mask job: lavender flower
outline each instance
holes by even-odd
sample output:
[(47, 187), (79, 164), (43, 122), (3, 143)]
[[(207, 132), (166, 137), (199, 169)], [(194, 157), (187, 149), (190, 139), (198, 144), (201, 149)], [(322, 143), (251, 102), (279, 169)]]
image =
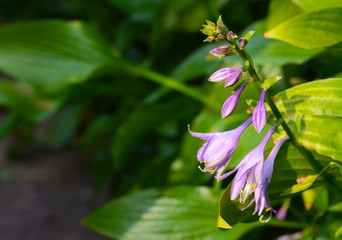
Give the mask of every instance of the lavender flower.
[(253, 123), (256, 130), (259, 134), (262, 131), (266, 124), (267, 118), (267, 114), (264, 102), (266, 92), (266, 88), (265, 87), (260, 96), (259, 100), (253, 112)]
[[(268, 141), (273, 134), (276, 127), (275, 124), (268, 132), (263, 139), (255, 149), (248, 153), (238, 165), (235, 169), (221, 176), (215, 177), (219, 180), (222, 180), (230, 175), (235, 172), (237, 172), (232, 184), (231, 193), (231, 201), (235, 200), (240, 194), (240, 201), (243, 205), (250, 194), (254, 193), (255, 189), (262, 185), (262, 179), (264, 159), (264, 149)], [(249, 207), (254, 203), (255, 199), (253, 199), (249, 205), (245, 209)], [(258, 194), (255, 198), (260, 196)], [(259, 197), (257, 200), (259, 201)]]
[(202, 145), (202, 147), (198, 150), (197, 157), (199, 162), (204, 162), (205, 164), (204, 170), (199, 167), (203, 172), (210, 172), (212, 175), (216, 170), (216, 178), (219, 178), (226, 166), (230, 160), (237, 146), (240, 137), (243, 132), (252, 122), (252, 118), (250, 118), (237, 128), (233, 130), (224, 132), (206, 133), (199, 133), (190, 131), (189, 127), (189, 131), (192, 136), (208, 141)]
[(220, 58), (221, 57), (225, 57), (230, 55), (227, 53), (230, 47), (229, 45), (223, 45), (210, 51), (211, 54), (216, 57)]
[(228, 67), (220, 69), (214, 73), (209, 77), (209, 81), (214, 82), (219, 82), (225, 80), (226, 80), (225, 85), (225, 87), (229, 87), (232, 86), (241, 78), (242, 74), (242, 70), (243, 66), (240, 66), (236, 67)]
[(269, 211), (276, 212), (270, 205), (267, 195), (267, 189), (272, 177), (274, 162), (274, 161), (279, 150), (283, 144), (288, 138), (287, 136), (283, 138), (278, 140), (278, 141), (273, 148), (267, 159), (264, 164), (262, 175), (262, 178), (261, 185), (256, 188), (255, 191), (255, 205), (256, 203), (254, 214), (258, 212), (259, 217), (263, 210), (264, 210), (265, 206), (267, 207), (266, 211)]
[(239, 101), (239, 99), (240, 95), (249, 81), (247, 81), (239, 87), (237, 91), (228, 98), (223, 105), (221, 112), (221, 117), (224, 118), (229, 117), (235, 110)]

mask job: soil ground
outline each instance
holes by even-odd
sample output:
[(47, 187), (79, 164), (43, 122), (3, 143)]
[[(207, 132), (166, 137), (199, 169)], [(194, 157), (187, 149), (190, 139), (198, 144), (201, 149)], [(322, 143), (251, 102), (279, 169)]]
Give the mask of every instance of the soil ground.
[[(81, 225), (79, 221), (107, 201), (106, 196), (101, 199), (92, 197), (92, 182), (87, 173), (87, 162), (85, 157), (75, 150), (65, 149), (56, 151), (37, 151), (23, 156), (18, 160), (7, 161), (2, 151), (0, 149), (0, 169), (5, 169), (11, 176), (7, 181), (0, 181), (0, 240), (7, 240), (103, 240), (108, 238), (104, 237)], [(3, 149), (3, 143), (0, 145)]]

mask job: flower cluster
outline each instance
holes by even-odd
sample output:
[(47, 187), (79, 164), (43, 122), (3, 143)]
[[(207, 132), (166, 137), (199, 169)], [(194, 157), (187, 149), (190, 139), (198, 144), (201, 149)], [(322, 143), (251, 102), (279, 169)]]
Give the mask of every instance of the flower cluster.
[[(240, 203), (244, 204), (249, 197), (252, 197), (249, 204), (244, 210), (255, 204), (254, 214), (258, 213), (259, 217), (265, 208), (268, 211), (275, 212), (268, 201), (267, 190), (269, 184), (272, 176), (274, 160), (281, 146), (289, 138), (285, 137), (278, 140), (268, 157), (264, 161), (264, 152), (267, 142), (269, 141), (277, 127), (276, 123), (267, 133), (257, 147), (246, 155), (234, 169), (224, 174), (223, 173), (231, 158), (238, 144), (241, 135), (247, 127), (253, 123), (255, 129), (259, 134), (264, 128), (267, 121), (267, 113), (264, 102), (267, 91), (265, 87), (261, 92), (259, 100), (253, 111), (253, 115), (240, 126), (230, 131), (210, 133), (203, 133), (193, 132), (188, 128), (191, 135), (206, 141), (198, 151), (197, 156), (199, 162), (204, 164), (204, 168), (198, 167), (204, 172), (216, 173), (215, 176), (218, 181), (222, 180), (234, 173), (236, 173), (232, 183), (230, 197), (232, 201), (239, 197)], [(251, 35), (246, 37), (240, 38), (239, 45), (235, 43), (237, 36), (226, 28), (220, 17), (216, 25), (208, 20), (202, 32), (208, 36), (205, 41), (212, 41), (207, 38), (213, 39), (219, 43), (223, 37), (227, 40), (230, 45), (223, 45), (210, 51), (212, 55), (219, 58), (229, 56), (235, 54), (235, 49), (239, 47), (240, 49), (244, 48), (247, 44)], [(225, 81), (224, 87), (231, 87), (237, 84), (243, 75), (244, 70), (247, 71), (250, 65), (245, 69), (246, 64), (235, 67), (226, 67), (218, 70), (209, 77), (209, 81), (214, 82), (218, 82)], [(221, 117), (226, 118), (232, 115), (236, 108), (241, 94), (250, 80), (241, 84), (236, 91), (224, 102), (221, 112)]]

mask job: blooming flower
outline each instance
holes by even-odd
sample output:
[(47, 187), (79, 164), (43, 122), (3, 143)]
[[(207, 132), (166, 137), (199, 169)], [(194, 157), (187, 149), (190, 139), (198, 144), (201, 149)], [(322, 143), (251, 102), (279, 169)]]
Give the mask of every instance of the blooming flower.
[(227, 53), (230, 47), (231, 46), (225, 45), (223, 45), (210, 51), (211, 54), (216, 57), (220, 58), (221, 57), (225, 57), (230, 55)]
[(214, 82), (219, 82), (225, 80), (226, 80), (225, 85), (225, 87), (229, 87), (232, 86), (241, 78), (242, 74), (242, 70), (243, 66), (240, 66), (236, 67), (228, 67), (220, 69), (214, 73), (209, 77), (209, 81)]
[(247, 81), (239, 87), (237, 91), (228, 98), (223, 105), (221, 112), (221, 117), (224, 118), (229, 117), (235, 110), (239, 101), (239, 98), (242, 92), (249, 81)]
[(192, 136), (208, 141), (202, 145), (197, 154), (198, 161), (205, 164), (204, 170), (199, 167), (203, 172), (209, 172), (213, 174), (216, 170), (216, 177), (218, 178), (221, 174), (230, 160), (237, 146), (240, 137), (243, 132), (252, 122), (252, 118), (250, 118), (246, 121), (236, 129), (224, 132), (206, 133), (200, 133), (189, 131)]
[(271, 211), (276, 212), (270, 205), (267, 195), (267, 189), (272, 177), (274, 162), (276, 156), (279, 150), (283, 144), (288, 138), (287, 136), (283, 138), (278, 140), (278, 141), (273, 148), (266, 161), (265, 161), (262, 173), (262, 178), (261, 185), (256, 188), (255, 191), (255, 202), (256, 204), (254, 213), (254, 215), (257, 211), (259, 216), (260, 215), (265, 207), (266, 206), (267, 207), (266, 211), (273, 210)]
[[(235, 169), (221, 176), (215, 177), (219, 180), (222, 180), (230, 175), (235, 172), (238, 172), (234, 178), (231, 189), (231, 197), (230, 195), (232, 201), (236, 199), (240, 194), (240, 203), (244, 204), (249, 195), (253, 193), (257, 187), (257, 186), (261, 186), (262, 182), (263, 167), (264, 161), (264, 149), (268, 141), (273, 134), (276, 127), (276, 125), (269, 130), (263, 139), (255, 149), (248, 153), (238, 165)], [(249, 207), (255, 202), (254, 198), (252, 201), (245, 209)]]
[(256, 130), (259, 134), (262, 131), (266, 124), (267, 118), (267, 114), (264, 102), (266, 92), (266, 88), (265, 87), (260, 96), (259, 100), (253, 112), (253, 123)]

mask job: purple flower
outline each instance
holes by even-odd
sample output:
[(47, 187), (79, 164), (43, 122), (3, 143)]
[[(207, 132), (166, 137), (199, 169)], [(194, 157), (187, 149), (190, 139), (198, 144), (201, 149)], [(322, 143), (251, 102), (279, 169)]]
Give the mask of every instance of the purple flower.
[[(254, 193), (258, 186), (261, 186), (262, 182), (263, 167), (264, 161), (264, 149), (268, 141), (273, 134), (276, 127), (276, 125), (269, 130), (263, 139), (255, 149), (248, 153), (238, 165), (235, 169), (221, 176), (215, 177), (219, 180), (222, 180), (230, 175), (235, 172), (237, 172), (232, 184), (231, 191), (231, 201), (235, 200), (240, 194), (240, 201), (243, 205), (250, 194)], [(255, 202), (254, 198), (249, 205), (245, 209), (249, 207)]]
[(190, 131), (190, 127), (189, 131), (192, 136), (208, 141), (202, 145), (197, 154), (198, 161), (205, 164), (204, 170), (199, 167), (203, 172), (210, 172), (212, 175), (216, 170), (216, 178), (220, 177), (221, 174), (230, 160), (238, 144), (239, 139), (244, 130), (252, 123), (252, 118), (250, 118), (237, 128), (233, 130), (224, 132), (206, 133), (199, 133)]
[(254, 199), (256, 204), (254, 213), (254, 215), (257, 211), (259, 216), (260, 215), (266, 206), (266, 211), (269, 211), (276, 212), (270, 205), (267, 195), (267, 189), (272, 177), (274, 162), (274, 161), (279, 150), (283, 144), (288, 138), (287, 136), (283, 138), (278, 140), (278, 141), (273, 148), (266, 161), (265, 161), (262, 173), (262, 178), (261, 185), (256, 187), (255, 191), (255, 195)]
[(211, 54), (216, 57), (225, 57), (230, 55), (228, 53), (226, 54), (224, 53), (228, 52), (229, 48), (231, 48), (227, 45), (223, 45), (210, 51)]
[(247, 81), (239, 87), (237, 91), (228, 98), (223, 105), (221, 112), (221, 117), (224, 118), (229, 117), (235, 110), (239, 101), (239, 99), (240, 95), (249, 81)]
[(248, 41), (246, 38), (242, 37), (239, 39), (239, 47), (242, 48), (243, 48), (247, 45)]
[(242, 70), (243, 66), (240, 66), (236, 67), (228, 67), (220, 69), (214, 73), (209, 77), (209, 81), (214, 82), (219, 82), (225, 80), (226, 80), (225, 85), (225, 87), (229, 87), (232, 86), (241, 78), (242, 74)]
[(267, 118), (267, 114), (264, 102), (266, 92), (266, 88), (265, 87), (260, 96), (259, 100), (253, 112), (253, 123), (256, 130), (259, 134), (262, 131), (266, 124)]

